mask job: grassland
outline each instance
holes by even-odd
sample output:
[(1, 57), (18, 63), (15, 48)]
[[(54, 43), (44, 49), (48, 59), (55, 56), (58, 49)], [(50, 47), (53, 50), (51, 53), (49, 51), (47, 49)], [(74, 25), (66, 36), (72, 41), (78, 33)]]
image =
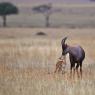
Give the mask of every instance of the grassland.
[[(45, 29), (37, 28), (39, 29), (23, 28), (0, 28), (0, 95), (50, 95), (94, 95), (95, 93), (95, 49), (94, 51), (95, 43), (95, 34), (94, 29), (67, 29), (61, 28), (63, 29)], [(76, 76), (74, 79), (70, 79), (69, 76), (69, 69), (70, 65), (69, 60), (67, 54), (67, 61), (66, 72), (64, 75), (58, 74), (54, 74), (55, 65), (58, 58), (61, 54), (61, 43), (60, 45), (61, 39), (66, 36), (70, 37), (66, 40), (69, 45), (74, 45), (79, 44), (84, 48), (86, 52), (86, 56), (85, 60), (83, 64), (83, 79), (78, 79)], [(43, 32), (46, 33), (46, 36), (38, 36), (35, 34), (39, 32)]]

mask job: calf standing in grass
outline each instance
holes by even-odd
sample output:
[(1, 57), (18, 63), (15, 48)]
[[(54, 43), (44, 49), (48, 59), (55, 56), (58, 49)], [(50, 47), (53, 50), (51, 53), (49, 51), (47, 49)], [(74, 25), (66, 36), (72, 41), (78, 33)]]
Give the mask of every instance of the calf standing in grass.
[[(84, 49), (80, 46), (77, 46), (73, 47), (66, 44), (65, 42), (67, 38), (66, 36), (62, 41), (62, 56), (67, 55), (65, 54), (69, 53), (70, 63), (71, 65), (70, 70), (71, 76), (72, 74), (72, 68), (74, 71), (73, 75), (74, 73), (75, 75), (75, 69), (79, 78), (79, 76), (78, 68), (80, 67), (80, 74), (82, 79), (82, 64), (85, 57), (85, 53)], [(75, 65), (76, 63), (76, 67)]]
[(65, 57), (66, 56), (62, 57), (59, 58), (57, 63), (56, 64), (56, 68), (54, 72), (56, 73), (57, 72), (62, 72), (63, 75), (65, 68), (66, 64), (66, 60)]

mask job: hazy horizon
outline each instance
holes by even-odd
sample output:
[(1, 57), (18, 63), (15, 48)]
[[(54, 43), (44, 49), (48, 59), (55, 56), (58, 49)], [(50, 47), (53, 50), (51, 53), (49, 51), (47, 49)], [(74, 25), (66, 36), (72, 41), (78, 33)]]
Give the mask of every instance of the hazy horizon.
[(51, 3), (49, 2), (54, 3), (72, 3), (70, 4), (77, 3), (82, 3), (80, 4), (85, 3), (90, 3), (90, 0), (0, 0), (0, 2), (10, 2), (19, 4), (20, 3), (28, 3), (26, 4), (31, 3), (42, 3), (40, 2), (45, 3)]

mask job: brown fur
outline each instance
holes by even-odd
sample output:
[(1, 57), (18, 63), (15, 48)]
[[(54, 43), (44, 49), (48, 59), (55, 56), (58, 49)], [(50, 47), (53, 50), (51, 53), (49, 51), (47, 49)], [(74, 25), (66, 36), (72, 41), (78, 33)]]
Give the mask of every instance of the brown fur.
[[(64, 57), (64, 59), (60, 58), (59, 58), (58, 62), (56, 64), (56, 68), (54, 72), (54, 73), (58, 72), (58, 73), (62, 71), (62, 75), (63, 73), (63, 69), (64, 69), (65, 69), (66, 61)], [(65, 67), (63, 68), (63, 65)]]

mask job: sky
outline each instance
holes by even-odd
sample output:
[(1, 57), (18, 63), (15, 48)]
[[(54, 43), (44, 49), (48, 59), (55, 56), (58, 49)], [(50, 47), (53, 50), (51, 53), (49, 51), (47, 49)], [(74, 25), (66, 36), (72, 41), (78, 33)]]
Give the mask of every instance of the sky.
[(46, 3), (50, 2), (55, 3), (89, 3), (90, 0), (0, 0), (0, 2), (5, 1), (5, 2), (8, 1), (14, 3), (35, 3), (39, 2), (42, 3), (40, 2), (44, 3), (42, 2)]

